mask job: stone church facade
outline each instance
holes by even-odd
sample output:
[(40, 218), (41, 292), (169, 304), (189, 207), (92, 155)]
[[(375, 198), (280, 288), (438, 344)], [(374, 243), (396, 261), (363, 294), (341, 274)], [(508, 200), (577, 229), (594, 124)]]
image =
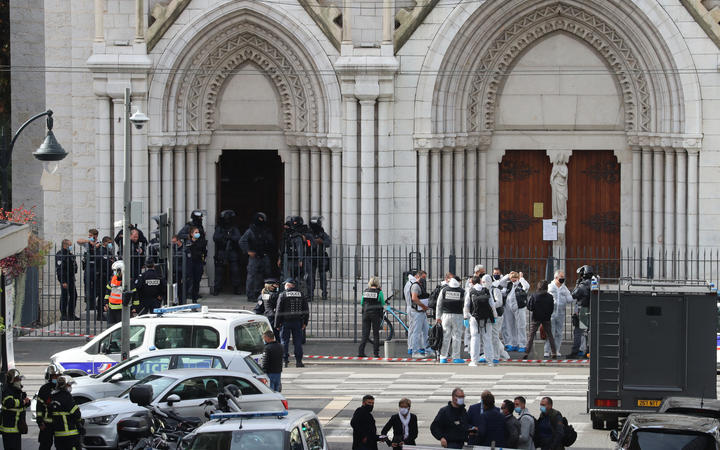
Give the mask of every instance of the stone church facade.
[[(451, 249), (548, 246), (542, 239), (542, 219), (558, 219), (559, 235), (552, 248), (556, 256), (589, 245), (653, 254), (719, 247), (720, 138), (719, 3), (713, 0), (351, 0), (72, 0), (26, 0), (11, 2), (13, 45), (13, 115), (15, 124), (46, 106), (55, 110), (55, 133), (70, 155), (53, 174), (31, 160), (30, 152), (15, 151), (13, 169), (14, 204), (36, 205), (48, 239), (82, 235), (91, 225), (110, 235), (122, 212), (123, 91), (130, 86), (133, 104), (148, 114), (151, 122), (140, 132), (133, 130), (133, 198), (144, 202), (146, 229), (151, 216), (172, 207), (176, 223), (184, 223), (192, 209), (205, 209), (211, 225), (221, 209), (235, 209), (247, 221), (254, 210), (266, 210), (277, 225), (288, 215), (322, 215), (335, 242), (351, 245), (428, 245)], [(43, 139), (41, 129), (23, 139), (27, 147)], [(45, 72), (19, 69), (45, 66)]]

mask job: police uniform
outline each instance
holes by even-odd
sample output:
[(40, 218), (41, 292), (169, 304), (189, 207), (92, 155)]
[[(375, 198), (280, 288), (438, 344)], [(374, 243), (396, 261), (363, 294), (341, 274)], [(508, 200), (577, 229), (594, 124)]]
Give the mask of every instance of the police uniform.
[(189, 291), (189, 295), (192, 300), (195, 301), (199, 298), (199, 292), (200, 284), (204, 270), (206, 254), (207, 254), (207, 241), (201, 236), (195, 240), (190, 240), (186, 241), (185, 248), (190, 265), (189, 272), (191, 283)]
[(21, 428), (23, 423), (27, 427), (25, 420), (25, 406), (24, 401), (27, 396), (25, 392), (15, 386), (11, 383), (7, 383), (2, 392), (2, 405), (0, 409), (0, 415), (2, 419), (0, 427), (0, 433), (2, 433), (3, 445), (5, 450), (15, 450), (21, 448)]
[(52, 416), (49, 410), (52, 392), (55, 388), (56, 384), (51, 381), (42, 385), (37, 394), (36, 407), (36, 422), (40, 429), (38, 439), (40, 450), (50, 450), (53, 444), (53, 437)]
[(165, 279), (156, 268), (151, 268), (142, 273), (139, 278), (135, 281), (135, 286), (136, 296), (138, 304), (137, 308), (138, 314), (151, 313), (155, 308), (159, 308), (161, 304), (161, 299), (166, 295), (167, 283)]
[(108, 313), (108, 321), (110, 325), (120, 322), (122, 318), (122, 281), (115, 274), (108, 285), (107, 284), (108, 293), (105, 297), (107, 301)]
[[(74, 255), (67, 249), (63, 248), (56, 253), (56, 277), (61, 286), (60, 308), (62, 320), (72, 320), (76, 319), (75, 314), (75, 308), (77, 295), (75, 275), (77, 272), (77, 264)], [(67, 284), (66, 288), (61, 287), (63, 283)]]
[(276, 340), (280, 341), (280, 336), (275, 324), (275, 316), (279, 294), (278, 290), (269, 290), (264, 288), (261, 293), (257, 304), (254, 310), (255, 314), (261, 314), (266, 316), (273, 327), (273, 331), (275, 335)]
[(80, 450), (80, 423), (81, 415), (79, 407), (75, 403), (70, 393), (65, 389), (56, 389), (51, 396), (51, 413), (54, 433), (55, 445), (58, 450)]
[[(239, 243), (241, 249), (249, 255), (247, 269), (246, 290), (247, 298), (250, 300), (257, 298), (261, 291), (263, 281), (266, 277), (271, 275), (271, 269), (270, 256), (275, 253), (275, 243), (263, 213), (256, 213), (250, 226), (241, 237)], [(250, 252), (254, 253), (254, 256), (249, 256)]]
[(374, 288), (366, 288), (363, 293), (362, 302), (362, 337), (358, 351), (358, 356), (365, 357), (365, 346), (369, 339), (371, 327), (373, 334), (373, 353), (375, 357), (379, 357), (379, 344), (380, 346), (379, 332), (380, 326), (382, 322), (384, 309), (384, 298), (381, 289)]
[(213, 288), (213, 295), (218, 295), (223, 287), (223, 282), (225, 273), (225, 269), (229, 266), (230, 278), (235, 296), (241, 294), (241, 280), (239, 264), (240, 255), (239, 242), (242, 236), (238, 228), (232, 224), (232, 219), (236, 215), (230, 210), (226, 210), (221, 213), (221, 218), (216, 226), (213, 236), (213, 240), (215, 244), (215, 254), (214, 258), (215, 270), (215, 280)]
[(464, 294), (464, 290), (456, 279), (451, 279), (445, 287), (439, 293), (436, 307), (442, 322), (443, 332), (443, 342), (441, 350), (441, 361), (446, 360), (450, 355), (450, 346), (452, 341), (452, 357), (455, 362), (465, 362), (461, 360), (462, 342), (464, 331), (463, 316)]
[(303, 349), (303, 329), (307, 324), (309, 320), (309, 308), (307, 300), (299, 289), (293, 287), (281, 293), (278, 298), (277, 308), (275, 318), (275, 327), (281, 330), (281, 338), (284, 350), (284, 359), (286, 366), (289, 358), (289, 340), (292, 335), (294, 347), (294, 353), (297, 365), (302, 365)]

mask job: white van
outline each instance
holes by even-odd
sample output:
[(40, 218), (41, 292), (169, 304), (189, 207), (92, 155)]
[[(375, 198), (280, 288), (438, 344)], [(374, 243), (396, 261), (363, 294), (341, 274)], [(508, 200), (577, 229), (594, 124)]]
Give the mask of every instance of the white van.
[[(257, 361), (263, 353), (264, 345), (262, 334), (271, 327), (267, 317), (246, 310), (210, 309), (195, 304), (156, 309), (154, 314), (147, 314), (130, 319), (130, 356), (157, 349), (192, 348), (225, 349), (247, 351)], [(101, 373), (121, 360), (121, 323), (117, 323), (94, 338), (84, 345), (54, 354), (50, 362), (63, 372), (70, 371), (77, 375)]]

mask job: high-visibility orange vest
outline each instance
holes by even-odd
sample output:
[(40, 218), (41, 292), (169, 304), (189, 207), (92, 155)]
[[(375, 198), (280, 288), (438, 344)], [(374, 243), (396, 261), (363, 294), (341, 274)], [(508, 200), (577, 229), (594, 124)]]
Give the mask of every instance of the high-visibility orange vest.
[(122, 309), (122, 282), (116, 278), (118, 276), (113, 276), (108, 287), (110, 290), (110, 294), (106, 296), (108, 303), (108, 309)]

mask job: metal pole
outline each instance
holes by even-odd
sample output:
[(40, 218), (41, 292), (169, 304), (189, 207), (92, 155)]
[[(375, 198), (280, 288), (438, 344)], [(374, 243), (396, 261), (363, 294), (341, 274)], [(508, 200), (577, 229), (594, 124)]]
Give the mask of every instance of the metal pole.
[(124, 182), (123, 203), (124, 207), (123, 224), (123, 247), (122, 256), (124, 263), (124, 271), (122, 279), (123, 296), (122, 317), (121, 348), (122, 361), (129, 357), (129, 337), (130, 305), (126, 303), (125, 295), (129, 295), (130, 289), (130, 276), (132, 263), (130, 253), (130, 241), (129, 237), (131, 188), (131, 166), (132, 162), (131, 147), (131, 125), (129, 120), (131, 107), (130, 102), (130, 88), (126, 88), (124, 97)]
[(174, 269), (174, 255), (175, 247), (172, 243), (172, 232), (173, 228), (172, 226), (173, 222), (172, 217), (172, 208), (168, 208), (167, 215), (168, 230), (166, 234), (168, 241), (166, 242), (162, 242), (161, 245), (167, 245), (168, 250), (167, 253), (167, 262), (168, 272), (166, 276), (167, 284), (167, 296), (166, 301), (168, 307), (174, 302), (174, 291), (173, 287)]
[[(0, 371), (3, 376), (3, 379), (8, 370), (8, 360), (6, 339), (13, 339), (13, 330), (6, 327), (3, 333), (0, 334), (0, 345), (1, 343), (0, 353), (2, 360)], [(3, 320), (3, 326), (7, 326), (6, 320), (6, 280), (4, 274), (0, 274), (0, 315)]]

